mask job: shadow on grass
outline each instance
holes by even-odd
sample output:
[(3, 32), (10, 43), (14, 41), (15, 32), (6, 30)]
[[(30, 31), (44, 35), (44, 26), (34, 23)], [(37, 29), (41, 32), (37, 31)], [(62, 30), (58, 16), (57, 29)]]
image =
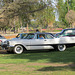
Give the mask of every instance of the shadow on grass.
[(75, 47), (71, 48), (70, 48), (65, 51), (62, 52), (58, 51), (49, 51), (51, 52), (47, 51), (27, 51), (27, 52), (20, 55), (18, 55), (16, 54), (11, 57), (11, 59), (19, 59), (17, 58), (22, 59), (29, 59), (29, 62), (32, 62), (40, 60), (47, 60), (48, 64), (50, 62), (55, 62), (53, 63), (57, 62), (56, 63), (60, 62), (64, 63), (68, 63), (72, 62), (75, 63)]
[(51, 66), (42, 68), (37, 70), (38, 71), (67, 71), (68, 70), (75, 71), (75, 64), (70, 64), (72, 65), (64, 66)]
[(7, 54), (1, 54), (0, 52), (0, 62), (1, 60), (3, 64), (3, 60), (5, 64), (5, 62), (12, 63), (31, 63), (31, 62), (35, 63), (35, 64), (39, 62), (42, 63), (60, 63), (58, 64), (63, 63), (63, 64), (66, 63), (64, 64), (68, 63), (66, 64), (70, 63), (74, 63), (66, 66), (50, 66), (46, 67), (48, 66), (39, 69), (36, 71), (62, 71), (66, 70), (64, 71), (69, 70), (75, 71), (75, 47), (71, 47), (73, 48), (68, 48), (67, 50), (62, 52), (58, 51), (52, 51), (54, 50), (48, 51), (49, 50), (45, 51), (47, 50), (41, 51), (25, 51), (27, 52), (19, 55), (17, 54), (9, 54), (5, 53)]
[(29, 61), (26, 62), (36, 62), (49, 63), (71, 63), (69, 62), (74, 63), (75, 63), (75, 47), (71, 47), (73, 48), (68, 48), (67, 50), (62, 52), (58, 51), (53, 51), (55, 50), (51, 51), (53, 50), (49, 51), (48, 50), (46, 51), (47, 50), (41, 51), (25, 51), (27, 52), (19, 55), (17, 54), (5, 54), (9, 56), (3, 57), (0, 58), (7, 59), (24, 59), (25, 62), (25, 59)]

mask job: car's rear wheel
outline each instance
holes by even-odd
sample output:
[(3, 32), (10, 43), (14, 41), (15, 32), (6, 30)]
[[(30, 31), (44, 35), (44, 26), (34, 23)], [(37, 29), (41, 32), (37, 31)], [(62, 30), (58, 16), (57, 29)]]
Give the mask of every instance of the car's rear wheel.
[(57, 48), (59, 51), (63, 51), (66, 50), (66, 45), (58, 45)]
[(23, 53), (23, 48), (24, 50), (23, 46), (19, 45), (16, 45), (14, 48), (14, 53), (19, 54)]

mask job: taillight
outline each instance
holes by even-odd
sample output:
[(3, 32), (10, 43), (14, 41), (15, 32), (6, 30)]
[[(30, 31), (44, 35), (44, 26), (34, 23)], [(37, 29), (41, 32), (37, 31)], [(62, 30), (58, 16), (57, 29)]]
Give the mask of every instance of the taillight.
[(1, 40), (0, 40), (1, 43), (3, 41)]

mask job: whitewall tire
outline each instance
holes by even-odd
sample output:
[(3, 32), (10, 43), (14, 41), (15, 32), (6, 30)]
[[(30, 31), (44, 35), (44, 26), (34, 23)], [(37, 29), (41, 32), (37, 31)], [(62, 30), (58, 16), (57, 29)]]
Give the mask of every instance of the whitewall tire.
[(19, 54), (23, 53), (23, 46), (20, 45), (16, 45), (14, 48), (14, 53)]
[(66, 50), (66, 45), (58, 45), (57, 48), (59, 51), (63, 51)]

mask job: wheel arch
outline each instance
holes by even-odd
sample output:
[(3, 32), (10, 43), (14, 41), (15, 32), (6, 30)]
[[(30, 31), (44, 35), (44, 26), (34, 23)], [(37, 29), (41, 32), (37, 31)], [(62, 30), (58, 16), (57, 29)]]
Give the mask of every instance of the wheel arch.
[(58, 49), (58, 45), (63, 45), (64, 45), (66, 50), (67, 46), (68, 48), (67, 44), (59, 44), (55, 45), (54, 44), (54, 48), (56, 51), (60, 51)]
[(57, 46), (57, 50), (60, 51), (65, 51), (67, 47), (67, 45), (65, 44), (60, 44)]
[(25, 46), (21, 44), (16, 44), (14, 47), (18, 45), (21, 45), (24, 49), (24, 51), (27, 50)]

